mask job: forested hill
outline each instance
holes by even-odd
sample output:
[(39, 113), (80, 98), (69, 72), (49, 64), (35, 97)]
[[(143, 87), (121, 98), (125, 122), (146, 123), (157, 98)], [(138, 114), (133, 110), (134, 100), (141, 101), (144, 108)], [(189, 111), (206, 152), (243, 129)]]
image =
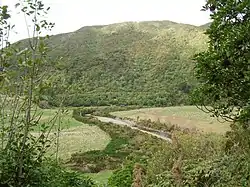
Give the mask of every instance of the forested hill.
[(70, 89), (67, 93), (66, 105), (76, 106), (89, 105), (107, 105), (112, 104), (123, 105), (134, 104), (162, 106), (184, 104), (188, 104), (187, 93), (196, 84), (192, 75), (192, 57), (195, 53), (206, 49), (206, 44), (207, 38), (204, 33), (204, 27), (199, 27), (166, 21), (150, 21), (146, 22), (130, 22), (101, 26), (90, 26), (84, 27), (74, 32), (70, 33), (56, 35), (51, 37), (49, 43), (52, 49), (49, 53), (49, 59), (57, 64), (49, 64), (51, 72), (54, 72), (54, 78), (58, 81), (54, 85), (54, 89), (47, 90), (47, 92), (41, 100), (46, 100), (55, 105), (60, 100), (61, 94), (65, 94), (65, 87), (71, 85)]

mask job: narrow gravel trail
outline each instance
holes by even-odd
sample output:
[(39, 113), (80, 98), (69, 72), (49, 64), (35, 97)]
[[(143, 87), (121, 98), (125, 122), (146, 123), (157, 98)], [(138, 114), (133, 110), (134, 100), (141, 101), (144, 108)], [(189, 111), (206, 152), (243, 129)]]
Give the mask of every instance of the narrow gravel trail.
[(134, 129), (142, 132), (159, 138), (169, 142), (172, 143), (172, 140), (170, 139), (168, 134), (166, 133), (155, 130), (154, 131), (156, 132), (152, 132), (146, 129), (147, 128), (142, 129), (137, 126), (135, 122), (127, 120), (115, 119), (107, 117), (95, 116), (93, 117), (97, 118), (97, 119), (102, 122), (109, 123), (117, 124), (118, 125), (130, 127), (132, 129)]

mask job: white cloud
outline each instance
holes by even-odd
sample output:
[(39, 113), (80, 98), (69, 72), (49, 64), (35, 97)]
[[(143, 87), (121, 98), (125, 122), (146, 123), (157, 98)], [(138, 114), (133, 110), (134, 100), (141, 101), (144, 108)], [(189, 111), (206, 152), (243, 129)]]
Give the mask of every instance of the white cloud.
[[(167, 20), (196, 25), (200, 25), (209, 22), (209, 14), (205, 12), (201, 12), (200, 10), (205, 3), (205, 0), (69, 0), (44, 0), (45, 5), (50, 6), (51, 10), (48, 17), (50, 21), (57, 23), (52, 33), (54, 34), (74, 31), (86, 25), (98, 25), (109, 24), (118, 22), (131, 21), (162, 20)], [(27, 37), (23, 16), (19, 14), (13, 17), (18, 34), (12, 36), (11, 40), (14, 41)], [(0, 0), (0, 3), (8, 5), (13, 8), (17, 0)]]

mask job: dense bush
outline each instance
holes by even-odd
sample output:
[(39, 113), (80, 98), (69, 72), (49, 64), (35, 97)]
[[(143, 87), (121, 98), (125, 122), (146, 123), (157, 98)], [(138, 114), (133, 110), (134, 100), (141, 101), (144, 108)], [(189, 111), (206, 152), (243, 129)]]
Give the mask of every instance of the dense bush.
[(119, 186), (126, 187), (131, 187), (133, 180), (133, 164), (128, 164), (126, 165), (120, 169), (116, 170), (113, 174), (109, 179), (108, 181), (108, 185), (111, 187), (121, 187)]
[(178, 183), (182, 186), (195, 186), (200, 187), (206, 186), (225, 187), (230, 187), (241, 186), (246, 187), (250, 185), (249, 174), (250, 170), (249, 165), (249, 155), (232, 154), (234, 155), (226, 155), (216, 156), (216, 155), (212, 158), (205, 160), (196, 161), (193, 159), (183, 161), (180, 171), (180, 173), (176, 174), (171, 170), (166, 170), (161, 173), (156, 175), (153, 184), (152, 183), (148, 186), (166, 187), (167, 186), (176, 186)]
[[(52, 75), (53, 83), (51, 87), (43, 91), (43, 98), (46, 98), (50, 105), (59, 106), (66, 89), (69, 93), (64, 103), (67, 106), (95, 106), (120, 105), (170, 106), (180, 104), (189, 104), (188, 94), (196, 84), (196, 82), (192, 74), (193, 67), (192, 60), (190, 58), (194, 53), (206, 48), (205, 42), (207, 38), (204, 34), (204, 29), (200, 27), (175, 23), (168, 21), (149, 21), (151, 22), (131, 23), (122, 23), (104, 26), (97, 26), (85, 27), (75, 32), (52, 36), (48, 43), (52, 50), (48, 51), (49, 61), (45, 65), (46, 73)], [(19, 42), (17, 46), (21, 48), (25, 48), (28, 42), (25, 40)]]
[(39, 169), (39, 171), (34, 172), (34, 174), (32, 177), (34, 182), (30, 184), (31, 186), (46, 187), (56, 187), (54, 186), (61, 187), (91, 187), (95, 184), (94, 183), (89, 177), (83, 176), (76, 172), (67, 170), (66, 169), (61, 167), (57, 164), (52, 162), (49, 162), (45, 164)]
[[(85, 176), (83, 176), (78, 173), (71, 171), (70, 171), (65, 168), (64, 168), (54, 161), (51, 161), (47, 160), (49, 161), (45, 161), (38, 167), (33, 167), (35, 168), (30, 167), (28, 171), (28, 176), (24, 182), (25, 186), (36, 187), (70, 187), (68, 186), (75, 187), (90, 187), (94, 185), (94, 182), (89, 178)], [(10, 186), (15, 184), (15, 181), (7, 180), (9, 176), (6, 176), (8, 167), (10, 164), (6, 167), (5, 173), (1, 173), (0, 178), (0, 186), (5, 184)], [(0, 161), (0, 162), (4, 161), (2, 156), (1, 154)]]
[[(135, 93), (128, 92), (124, 92), (102, 92), (101, 93), (95, 92), (87, 94), (77, 94), (73, 93), (68, 96), (63, 103), (66, 106), (82, 107), (101, 106), (115, 105), (122, 106), (134, 105), (149, 106), (172, 106), (184, 104), (189, 105), (190, 103), (188, 100), (188, 94), (186, 93), (180, 94), (182, 93), (177, 93), (170, 95), (169, 91), (163, 92), (164, 91), (158, 93), (154, 92), (133, 92)], [(58, 93), (53, 96), (49, 96), (45, 95), (49, 104), (53, 106), (59, 106), (61, 100), (62, 94)], [(112, 98), (108, 97), (112, 94)]]
[[(213, 159), (219, 158), (219, 156), (223, 154), (223, 142), (225, 142), (225, 139), (219, 135), (212, 134), (188, 133), (179, 132), (175, 132), (175, 134), (173, 137), (173, 144), (169, 144), (156, 151), (153, 156), (148, 162), (147, 167), (147, 181), (149, 185), (154, 186), (169, 186), (182, 185), (197, 186), (195, 185), (202, 182), (202, 180), (198, 178), (199, 174), (203, 175), (203, 170), (210, 170), (208, 169), (212, 164), (209, 162), (213, 162)], [(202, 183), (201, 186), (205, 186), (205, 183)]]

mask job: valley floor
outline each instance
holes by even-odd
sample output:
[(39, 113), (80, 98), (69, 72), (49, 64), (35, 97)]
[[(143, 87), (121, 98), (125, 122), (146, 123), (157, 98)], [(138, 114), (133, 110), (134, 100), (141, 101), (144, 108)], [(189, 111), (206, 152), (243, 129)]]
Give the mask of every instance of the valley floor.
[(136, 120), (147, 120), (149, 119), (153, 121), (158, 121), (162, 123), (164, 123), (176, 125), (184, 129), (186, 128), (205, 132), (220, 133), (224, 133), (230, 129), (229, 123), (225, 122), (223, 123), (219, 122), (216, 118), (212, 118), (210, 115), (203, 112), (198, 109), (194, 106), (183, 106), (179, 107), (175, 107), (155, 108), (145, 108), (136, 110), (122, 111), (115, 112), (111, 113), (112, 115), (124, 118), (125, 117), (130, 118)]
[[(186, 128), (199, 130), (200, 131), (207, 132), (223, 133), (229, 130), (229, 123), (220, 123), (215, 119), (192, 106), (184, 106), (182, 107), (152, 108), (146, 108), (134, 110), (111, 112), (111, 115), (115, 117), (113, 118), (102, 116), (94, 116), (100, 121), (106, 123), (113, 123), (122, 126), (126, 126), (134, 130), (137, 130), (146, 134), (149, 134), (171, 142), (171, 139), (165, 135), (158, 134), (155, 132), (151, 132), (140, 128), (136, 125), (136, 121), (143, 120), (159, 121), (167, 125), (171, 124), (175, 124), (184, 129)], [(69, 113), (62, 117), (62, 125), (63, 129), (60, 134), (60, 138), (59, 157), (68, 161), (73, 153), (82, 153), (94, 150), (104, 150), (111, 140), (111, 137), (97, 126), (89, 124), (82, 123), (72, 118), (72, 111), (69, 111)], [(106, 183), (108, 178), (112, 175), (112, 170), (105, 170), (98, 173), (93, 173), (88, 175), (99, 183)], [(40, 120), (45, 121), (51, 118), (55, 114), (56, 110), (44, 110), (44, 117)], [(52, 155), (55, 151), (55, 146), (52, 146), (50, 152)], [(156, 127), (151, 129), (157, 129)]]

